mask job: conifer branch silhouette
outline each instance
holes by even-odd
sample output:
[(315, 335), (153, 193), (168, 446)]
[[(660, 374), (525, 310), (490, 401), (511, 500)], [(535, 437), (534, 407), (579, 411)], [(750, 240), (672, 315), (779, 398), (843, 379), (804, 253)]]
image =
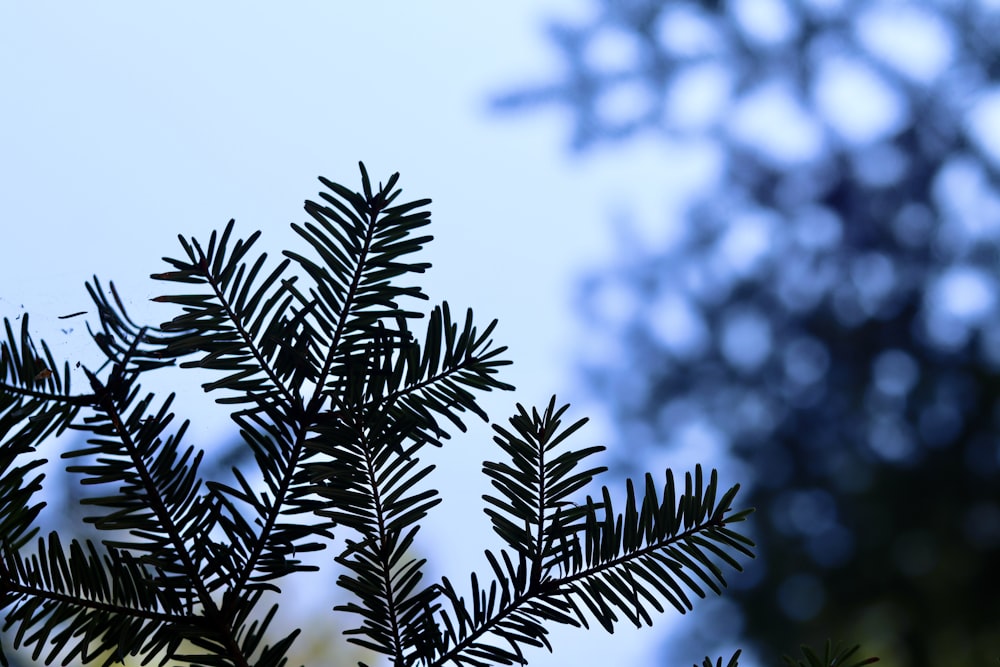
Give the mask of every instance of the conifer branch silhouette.
[[(293, 226), (307, 250), (286, 252), (274, 267), (255, 247), (261, 232), (237, 239), (233, 220), (204, 244), (181, 236), (182, 259), (164, 258), (170, 269), (151, 276), (171, 289), (155, 299), (180, 311), (158, 328), (132, 322), (113, 283), (106, 290), (96, 277), (87, 286), (100, 320), (91, 335), (107, 362), (98, 370), (83, 369), (90, 393), (72, 393), (68, 361), (60, 369), (45, 342), (35, 344), (25, 315), (18, 333), (6, 319), (0, 359), (0, 599), (10, 645), (50, 661), (180, 660), (194, 665), (283, 666), (298, 630), (278, 638), (270, 629), (281, 599), (263, 611), (263, 596), (292, 574), (319, 568), (300, 561), (300, 555), (333, 547), (347, 601), (334, 608), (350, 620), (346, 639), (399, 665), (478, 665), (524, 663), (524, 647), (550, 646), (548, 632), (553, 624), (613, 629), (622, 619), (641, 627), (669, 606), (685, 614), (696, 598), (723, 591), (726, 570), (738, 570), (754, 545), (737, 527), (750, 512), (732, 508), (739, 487), (721, 490), (716, 473), (697, 468), (678, 483), (672, 472), (626, 484), (620, 511), (609, 488), (589, 489), (605, 468), (589, 463), (602, 447), (569, 448), (568, 441), (587, 420), (562, 425), (568, 407), (553, 399), (541, 410), (519, 406), (507, 426), (493, 426), (500, 459), (482, 465), (493, 491), (484, 496), (485, 512), (505, 548), (486, 552), (489, 574), (472, 573), (465, 593), (448, 578), (425, 582), (425, 559), (413, 556), (413, 544), (424, 520), (441, 499), (428, 483), (435, 468), (419, 461), (424, 446), (441, 446), (472, 415), (487, 421), (478, 393), (514, 389), (498, 378), (506, 349), (493, 343), (496, 320), (480, 328), (471, 310), (457, 320), (446, 301), (431, 308), (421, 333), (410, 328), (423, 314), (412, 305), (428, 298), (412, 280), (430, 265), (410, 259), (433, 237), (416, 233), (430, 222), (426, 198), (399, 204), (398, 173), (374, 189), (363, 164), (359, 192), (321, 178), (327, 191), (305, 207), (312, 221)], [(234, 467), (232, 483), (202, 478), (203, 452), (186, 443), (187, 421), (174, 428), (173, 394), (161, 400), (139, 387), (143, 375), (173, 364), (204, 374), (203, 389), (232, 410), (252, 471)], [(37, 447), (68, 429), (84, 431), (88, 438), (65, 453), (69, 470), (86, 489), (87, 521), (107, 536), (99, 543), (38, 536), (43, 484)]]

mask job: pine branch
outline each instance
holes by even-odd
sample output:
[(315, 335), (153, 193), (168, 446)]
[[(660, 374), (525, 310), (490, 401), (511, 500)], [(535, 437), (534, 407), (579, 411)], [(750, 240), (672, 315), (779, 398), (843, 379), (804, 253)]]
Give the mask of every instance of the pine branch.
[(879, 662), (878, 657), (871, 657), (855, 661), (848, 664), (848, 660), (852, 658), (860, 650), (860, 646), (856, 645), (848, 647), (839, 644), (835, 645), (828, 639), (821, 656), (806, 645), (800, 647), (805, 660), (795, 660), (787, 655), (783, 657), (785, 664), (791, 667), (861, 667)]
[(0, 342), (0, 440), (4, 446), (20, 450), (29, 449), (48, 438), (60, 435), (77, 415), (80, 409), (93, 403), (93, 395), (75, 395), (71, 393), (69, 362), (64, 362), (62, 372), (44, 340), (37, 347), (29, 332), (29, 317), (27, 313), (22, 317), (19, 335), (15, 333), (11, 322), (4, 318), (5, 341)]
[(345, 417), (344, 409), (372, 414), (387, 413), (396, 424), (406, 424), (407, 437), (415, 442), (439, 443), (450, 436), (433, 415), (441, 415), (461, 431), (467, 430), (460, 413), (471, 412), (485, 421), (488, 417), (472, 391), (512, 390), (513, 386), (500, 381), (495, 377), (498, 368), (512, 363), (500, 357), (507, 347), (492, 347), (491, 335), (497, 324), (494, 319), (481, 335), (474, 324), (472, 311), (468, 309), (462, 330), (452, 321), (448, 304), (444, 302), (432, 311), (423, 345), (411, 339), (402, 340), (396, 331), (377, 331), (362, 355), (356, 355), (363, 363), (347, 363), (340, 369), (339, 394), (356, 384), (366, 387), (350, 408), (337, 407), (317, 418), (319, 425), (334, 423)]
[(571, 496), (588, 484), (594, 476), (607, 470), (603, 466), (577, 471), (576, 467), (587, 457), (600, 453), (605, 449), (599, 446), (561, 453), (550, 460), (548, 455), (567, 438), (582, 427), (588, 421), (583, 418), (560, 432), (561, 418), (569, 406), (565, 405), (556, 410), (554, 396), (543, 414), (533, 411), (531, 415), (518, 404), (519, 413), (509, 421), (517, 435), (495, 424), (495, 441), (510, 457), (512, 464), (485, 462), (484, 469), (493, 486), (501, 492), (503, 500), (486, 495), (483, 500), (497, 509), (485, 509), (496, 532), (514, 549), (531, 560), (535, 579), (541, 574), (544, 560), (552, 556), (557, 546), (548, 538), (566, 508), (572, 506)]
[[(72, 637), (83, 636), (63, 657), (64, 664), (78, 656), (87, 663), (108, 652), (104, 665), (122, 661), (126, 655), (175, 651), (178, 641), (168, 629), (171, 625), (191, 625), (196, 632), (206, 631), (189, 612), (191, 599), (171, 588), (148, 586), (146, 582), (156, 577), (156, 573), (123, 551), (109, 548), (102, 556), (91, 542), (72, 541), (67, 555), (56, 534), (52, 533), (47, 542), (39, 538), (37, 555), (22, 559), (10, 543), (0, 544), (0, 578), (3, 582), (1, 607), (13, 607), (7, 616), (7, 627), (17, 625), (14, 644), (34, 645), (32, 659), (37, 661), (48, 643), (52, 647), (45, 662), (50, 662), (66, 649)], [(27, 636), (28, 628), (40, 625), (39, 629)]]
[(104, 385), (91, 371), (86, 371), (98, 400), (95, 408), (99, 414), (86, 419), (82, 426), (97, 436), (87, 441), (92, 447), (68, 451), (63, 457), (74, 458), (94, 454), (99, 456), (93, 464), (69, 466), (68, 471), (84, 474), (83, 484), (120, 484), (116, 495), (84, 499), (84, 503), (113, 509), (114, 513), (87, 518), (101, 530), (126, 531), (134, 538), (129, 541), (107, 541), (108, 546), (143, 552), (140, 561), (152, 566), (158, 574), (153, 580), (158, 588), (175, 591), (193, 589), (193, 595), (206, 619), (211, 644), (220, 648), (234, 666), (248, 665), (229, 619), (224, 616), (212, 596), (212, 590), (223, 584), (221, 577), (212, 580), (205, 577), (204, 548), (209, 542), (206, 501), (198, 493), (200, 482), (197, 471), (202, 456), (199, 452), (188, 465), (194, 451), (191, 447), (177, 460), (177, 443), (183, 439), (186, 422), (175, 435), (161, 441), (159, 437), (173, 418), (168, 411), (173, 395), (169, 397), (156, 416), (148, 416), (147, 409), (152, 399), (152, 394), (140, 401), (129, 411), (138, 393), (137, 387), (129, 393), (129, 381), (118, 377), (119, 386)]
[[(701, 666), (702, 667), (723, 667), (722, 657), (719, 657), (714, 664), (709, 657), (706, 657)], [(742, 652), (741, 650), (737, 650), (726, 664), (726, 667), (738, 667), (739, 658)], [(696, 663), (693, 667), (700, 667)]]
[[(324, 544), (315, 538), (333, 539), (331, 522), (298, 523), (280, 520), (283, 514), (311, 511), (316, 503), (295, 496), (303, 494), (294, 490), (300, 478), (294, 473), (304, 455), (306, 431), (298, 426), (289, 427), (284, 414), (255, 410), (234, 414), (243, 439), (253, 453), (269, 493), (266, 497), (253, 488), (237, 468), (232, 470), (240, 486), (239, 490), (211, 481), (209, 487), (221, 507), (218, 520), (233, 546), (239, 545), (245, 559), (235, 567), (229, 589), (231, 603), (239, 601), (244, 590), (262, 588), (279, 589), (270, 582), (293, 572), (316, 570), (315, 566), (303, 565), (294, 554), (323, 550)], [(256, 531), (243, 516), (248, 508), (260, 529)]]
[(361, 383), (345, 383), (354, 390), (337, 412), (343, 417), (317, 431), (317, 436), (309, 443), (311, 448), (328, 460), (308, 467), (316, 494), (331, 501), (330, 508), (318, 510), (320, 514), (357, 533), (361, 540), (347, 540), (345, 550), (336, 560), (348, 570), (337, 582), (357, 600), (336, 608), (359, 615), (363, 625), (347, 632), (351, 642), (391, 656), (399, 664), (420, 620), (420, 614), (431, 602), (432, 595), (426, 591), (414, 592), (423, 575), (421, 569), (425, 561), (408, 556), (420, 522), (432, 507), (439, 503), (436, 490), (412, 490), (433, 470), (433, 466), (421, 467), (415, 454), (423, 443), (419, 441), (407, 445), (403, 442), (413, 433), (410, 429), (395, 422), (390, 412), (349, 406), (364, 405), (367, 390)]
[[(260, 611), (259, 604), (289, 574), (318, 568), (298, 558), (334, 543), (333, 528), (345, 531), (334, 560), (344, 568), (337, 582), (350, 597), (336, 608), (357, 622), (345, 633), (350, 642), (388, 657), (397, 666), (523, 664), (525, 647), (551, 647), (548, 636), (552, 624), (612, 629), (622, 619), (641, 627), (670, 606), (684, 614), (696, 598), (723, 592), (726, 568), (739, 571), (753, 544), (735, 528), (750, 512), (731, 509), (739, 486), (720, 492), (715, 471), (706, 478), (698, 466), (679, 489), (670, 470), (659, 484), (648, 474), (639, 485), (626, 480), (622, 512), (605, 486), (593, 497), (584, 495), (604, 468), (589, 462), (603, 447), (568, 448), (567, 442), (587, 421), (562, 424), (569, 406), (527, 410), (519, 405), (508, 425), (493, 427), (503, 460), (483, 463), (493, 491), (484, 496), (485, 512), (506, 548), (486, 552), (489, 575), (471, 574), (468, 594), (460, 593), (449, 577), (425, 584), (425, 560), (414, 553), (415, 537), (440, 498), (428, 483), (435, 469), (418, 458), (426, 444), (441, 446), (470, 414), (486, 420), (478, 392), (513, 389), (497, 377), (507, 348), (493, 344), (496, 320), (480, 329), (471, 312), (454, 321), (447, 301), (431, 309), (423, 335), (415, 336), (410, 324), (422, 315), (407, 300), (428, 298), (407, 280), (430, 265), (408, 259), (432, 238), (413, 234), (430, 222), (425, 199), (398, 204), (397, 174), (375, 190), (362, 164), (360, 193), (323, 179), (329, 191), (305, 206), (313, 221), (292, 227), (313, 251), (312, 257), (290, 250), (275, 268), (266, 270), (267, 254), (252, 254), (260, 233), (236, 240), (233, 221), (205, 244), (180, 237), (186, 259), (165, 259), (172, 269), (152, 277), (184, 289), (154, 299), (180, 308), (180, 314), (156, 329), (132, 322), (113, 283), (106, 292), (96, 278), (88, 286), (101, 320), (93, 339), (108, 361), (96, 371), (84, 369), (92, 394), (70, 394), (68, 362), (60, 373), (47, 346), (32, 342), (25, 317), (18, 335), (8, 321), (0, 353), (0, 601), (15, 647), (29, 646), (36, 658), (88, 660), (104, 654), (108, 664), (130, 655), (179, 659), (198, 665), (282, 667), (298, 630), (273, 641), (269, 629), (278, 605)], [(202, 451), (186, 444), (187, 421), (174, 429), (171, 395), (161, 402), (139, 390), (141, 376), (181, 359), (180, 367), (214, 373), (202, 386), (232, 408), (251, 470), (234, 466), (232, 483), (201, 479)], [(81, 483), (96, 491), (82, 501), (93, 511), (84, 519), (109, 535), (101, 547), (72, 540), (66, 550), (55, 533), (27, 553), (38, 531), (43, 459), (34, 457), (35, 445), (67, 428), (89, 432), (89, 440), (64, 454)]]
[(42, 490), (43, 475), (39, 473), (32, 478), (28, 476), (48, 462), (44, 459), (35, 459), (23, 465), (18, 464), (19, 456), (30, 451), (6, 445), (0, 448), (0, 470), (4, 471), (0, 481), (0, 535), (3, 541), (16, 550), (28, 543), (38, 531), (34, 524), (39, 513), (44, 506), (42, 502), (32, 503), (35, 494)]
[(103, 288), (98, 278), (94, 276), (92, 282), (85, 285), (98, 313), (101, 330), (96, 332), (87, 324), (88, 330), (96, 344), (106, 357), (105, 365), (110, 364), (120, 367), (124, 373), (139, 373), (173, 365), (175, 360), (164, 352), (173, 341), (173, 336), (161, 329), (135, 323), (129, 316), (113, 282), (109, 282), (107, 291)]
[[(419, 313), (402, 309), (397, 300), (403, 297), (427, 299), (419, 287), (394, 285), (392, 281), (408, 273), (423, 273), (430, 265), (426, 263), (408, 263), (397, 261), (400, 257), (419, 251), (431, 236), (409, 238), (410, 232), (429, 223), (429, 214), (424, 211), (414, 212), (428, 204), (430, 200), (420, 200), (389, 208), (401, 191), (393, 189), (400, 175), (395, 174), (374, 194), (367, 172), (361, 164), (363, 192), (357, 193), (325, 179), (320, 180), (337, 195), (320, 194), (329, 206), (307, 201), (306, 210), (318, 224), (292, 225), (293, 229), (313, 247), (324, 262), (322, 266), (300, 254), (286, 251), (286, 256), (296, 261), (312, 278), (315, 286), (307, 301), (318, 305), (304, 319), (314, 322), (309, 331), (329, 331), (330, 343), (317, 374), (317, 389), (306, 409), (308, 414), (318, 413), (324, 400), (335, 400), (340, 376), (339, 368), (367, 345), (368, 334), (378, 329), (383, 336), (387, 319), (403, 325), (406, 319), (420, 317)], [(398, 333), (406, 339), (403, 329)]]
[[(548, 647), (546, 621), (589, 627), (588, 615), (611, 633), (620, 613), (636, 626), (653, 623), (649, 609), (663, 612), (662, 598), (683, 614), (693, 607), (688, 591), (705, 598), (706, 588), (718, 594), (727, 583), (716, 560), (738, 571), (743, 569), (730, 552), (752, 557), (752, 542), (728, 527), (745, 519), (749, 511), (732, 513), (731, 504), (739, 488), (734, 486), (716, 502), (718, 481), (715, 471), (706, 485), (700, 467), (686, 477), (684, 493), (678, 498), (672, 473), (668, 470), (662, 497), (651, 476), (647, 475), (643, 500), (639, 506), (631, 480), (627, 484), (625, 513), (616, 515), (608, 488), (603, 486), (600, 503), (588, 498), (581, 508), (567, 500), (601, 470), (597, 468), (575, 471), (586, 457), (599, 452), (599, 448), (565, 452), (549, 460), (548, 456), (583, 424), (582, 420), (560, 431), (560, 418), (569, 406), (556, 410), (554, 397), (543, 414), (522, 408), (510, 421), (513, 432), (496, 426), (496, 442), (509, 454), (511, 463), (484, 463), (484, 470), (504, 498), (485, 496), (495, 531), (509, 544), (517, 556), (501, 551), (499, 558), (487, 551), (494, 577), (487, 590), (481, 588), (472, 575), (472, 611), (447, 578), (438, 588), (450, 605), (439, 613), (442, 632), (436, 643), (437, 656), (432, 664), (487, 664), (491, 661), (507, 664), (523, 660), (522, 645)], [(505, 641), (509, 649), (499, 649), (490, 641), (491, 636)]]
[(261, 234), (257, 231), (246, 240), (238, 239), (231, 253), (227, 252), (235, 222), (231, 219), (220, 237), (212, 234), (206, 251), (196, 239), (178, 237), (188, 261), (164, 258), (176, 270), (151, 275), (153, 279), (177, 283), (207, 285), (209, 294), (162, 295), (152, 300), (184, 306), (185, 313), (162, 325), (163, 330), (178, 333), (165, 347), (164, 354), (177, 357), (204, 352), (200, 358), (182, 363), (182, 367), (197, 367), (229, 372), (220, 379), (203, 385), (207, 392), (223, 387), (232, 390), (236, 395), (220, 400), (227, 402), (251, 402), (261, 405), (273, 399), (291, 405), (300, 402), (291, 385), (283, 382), (292, 370), (277, 363), (278, 352), (286, 333), (286, 318), (268, 316), (285, 311), (294, 298), (287, 290), (292, 281), (282, 281), (280, 286), (275, 287), (289, 263), (286, 259), (256, 286), (255, 281), (261, 273), (267, 254), (260, 254), (249, 271), (243, 260)]

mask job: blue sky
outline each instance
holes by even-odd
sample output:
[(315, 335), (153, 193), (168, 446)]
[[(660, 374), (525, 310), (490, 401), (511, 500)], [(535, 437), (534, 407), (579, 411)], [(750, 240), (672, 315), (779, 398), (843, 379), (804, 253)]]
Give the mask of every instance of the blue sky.
[[(82, 283), (94, 273), (116, 282), (135, 318), (156, 323), (171, 316), (167, 307), (148, 302), (160, 289), (147, 275), (162, 268), (159, 257), (178, 255), (177, 233), (204, 238), (234, 217), (242, 235), (263, 229), (262, 245), (273, 255), (297, 241), (287, 223), (305, 219), (301, 201), (316, 196), (319, 174), (354, 187), (358, 182), (357, 161), (363, 159), (375, 180), (400, 170), (405, 197), (433, 197), (433, 242), (426, 257), (435, 265), (424, 284), (433, 301), (446, 299), (459, 311), (471, 305), (482, 324), (499, 317), (498, 342), (509, 345), (515, 364), (506, 377), (520, 391), (487, 399), (494, 420), (506, 420), (516, 401), (540, 405), (553, 391), (573, 401), (581, 398), (570, 372), (577, 331), (569, 302), (576, 271), (610, 254), (614, 238), (609, 221), (620, 207), (657, 228), (675, 190), (663, 181), (664, 147), (637, 144), (589, 162), (571, 162), (563, 150), (568, 131), (557, 111), (512, 120), (487, 113), (488, 97), (510, 85), (548, 79), (557, 66), (539, 31), (545, 15), (580, 12), (581, 3), (516, 1), (503, 3), (124, 3), (11, 2), (0, 5), (0, 89), (4, 98), (0, 132), (0, 316), (32, 315), (33, 330), (69, 361), (93, 359), (81, 319), (61, 321), (55, 316), (90, 308)], [(462, 580), (491, 536), (480, 508), (479, 461), (492, 454), (487, 428), (475, 428), (438, 456), (445, 501), (438, 523), (426, 530), (425, 543), (452, 577)], [(642, 664), (643, 645), (670, 625), (667, 619), (641, 635), (624, 628), (613, 639), (599, 632), (558, 633), (555, 656), (541, 655), (530, 664)], [(196, 422), (190, 436), (197, 445), (229, 432), (227, 416), (196, 391), (180, 395), (176, 410)], [(606, 428), (598, 424), (577, 438), (582, 446), (599, 440)], [(480, 526), (456, 539), (453, 527), (460, 519)]]

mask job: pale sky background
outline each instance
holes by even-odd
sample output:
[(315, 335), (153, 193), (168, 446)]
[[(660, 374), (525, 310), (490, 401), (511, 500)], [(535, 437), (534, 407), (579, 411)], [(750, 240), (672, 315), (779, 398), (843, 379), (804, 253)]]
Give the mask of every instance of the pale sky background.
[[(317, 174), (359, 188), (357, 161), (363, 160), (375, 182), (400, 170), (404, 198), (432, 197), (432, 242), (425, 257), (434, 264), (423, 285), (433, 302), (447, 299), (456, 313), (472, 306), (482, 327), (496, 316), (501, 322), (494, 336), (515, 362), (503, 378), (519, 387), (517, 393), (493, 396), (484, 402), (494, 421), (506, 421), (515, 403), (543, 404), (553, 392), (582, 406), (583, 390), (573, 386), (571, 367), (577, 329), (569, 300), (578, 271), (613, 254), (612, 214), (625, 207), (640, 226), (659, 230), (691, 170), (664, 182), (664, 145), (635, 144), (602, 152), (601, 159), (573, 163), (563, 150), (569, 131), (567, 117), (555, 111), (505, 119), (486, 112), (490, 95), (530, 81), (547, 80), (559, 64), (540, 33), (541, 18), (579, 14), (587, 4), (566, 0), (498, 3), (261, 3), (4, 2), (0, 7), (0, 315), (11, 319), (30, 311), (33, 334), (46, 338), (57, 358), (93, 359), (83, 319), (59, 320), (55, 316), (92, 308), (82, 284), (93, 274), (116, 282), (135, 320), (157, 323), (174, 315), (168, 306), (148, 302), (161, 288), (147, 276), (164, 268), (160, 256), (180, 256), (177, 233), (202, 239), (234, 217), (241, 237), (263, 229), (259, 246), (273, 256), (299, 242), (287, 225), (307, 219), (301, 204), (320, 190)], [(435, 457), (444, 502), (425, 529), (423, 545), (453, 580), (465, 582), (472, 567), (484, 574), (483, 547), (497, 547), (482, 509), (481, 459), (495, 455), (487, 428), (478, 426)], [(652, 662), (651, 648), (677, 615), (671, 614), (640, 633), (623, 624), (613, 638), (600, 631), (555, 632), (555, 653), (529, 653), (530, 665), (592, 664), (641, 665)], [(198, 391), (186, 391), (174, 404), (179, 416), (193, 419), (190, 441), (203, 446), (231, 431), (227, 413)], [(575, 439), (580, 447), (604, 441), (608, 426), (596, 423)], [(182, 385), (165, 372), (162, 387), (146, 380), (148, 389), (191, 388), (203, 377)]]

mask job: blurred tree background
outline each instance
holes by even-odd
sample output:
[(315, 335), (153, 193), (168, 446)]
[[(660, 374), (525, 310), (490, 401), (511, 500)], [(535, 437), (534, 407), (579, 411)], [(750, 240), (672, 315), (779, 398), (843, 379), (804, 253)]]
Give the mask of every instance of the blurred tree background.
[[(732, 580), (739, 609), (704, 615), (699, 644), (746, 642), (767, 658), (828, 637), (858, 642), (896, 667), (993, 664), (1000, 653), (1000, 374), (998, 255), (1000, 248), (1000, 3), (993, 1), (759, 0), (709, 1), (592, 0), (589, 17), (550, 21), (546, 34), (563, 65), (557, 80), (529, 82), (494, 99), (496, 110), (523, 113), (557, 105), (570, 112), (572, 149), (581, 155), (615, 143), (662, 141), (665, 148), (688, 147), (714, 164), (713, 176), (658, 248), (635, 238), (618, 248), (618, 259), (586, 276), (579, 295), (588, 341), (581, 361), (588, 386), (614, 418), (623, 473), (662, 451), (718, 452), (730, 464), (731, 478), (748, 483), (760, 556), (747, 575)], [(664, 182), (691, 165), (675, 163), (664, 169)]]

